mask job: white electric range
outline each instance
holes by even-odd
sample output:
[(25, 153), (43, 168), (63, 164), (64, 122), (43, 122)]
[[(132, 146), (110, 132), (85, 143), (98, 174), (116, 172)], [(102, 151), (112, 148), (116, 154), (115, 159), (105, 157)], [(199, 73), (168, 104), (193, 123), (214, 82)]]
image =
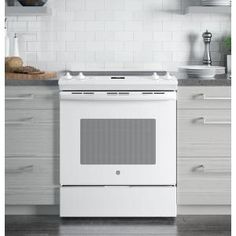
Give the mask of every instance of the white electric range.
[(76, 76), (72, 76), (68, 73), (59, 80), (60, 98), (60, 216), (66, 217), (176, 217), (176, 101), (177, 79), (168, 73), (158, 72), (153, 74), (141, 75), (126, 75), (121, 73), (117, 75), (85, 75), (81, 73)]

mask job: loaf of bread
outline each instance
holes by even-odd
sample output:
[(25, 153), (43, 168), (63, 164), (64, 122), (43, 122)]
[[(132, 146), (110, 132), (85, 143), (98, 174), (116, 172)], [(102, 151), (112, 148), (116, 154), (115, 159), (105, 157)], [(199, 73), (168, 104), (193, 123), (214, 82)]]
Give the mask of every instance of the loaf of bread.
[(34, 68), (36, 67), (28, 66), (23, 66), (25, 67), (21, 67), (14, 70), (15, 73), (31, 74), (35, 74), (44, 73), (42, 72), (38, 69)]
[(23, 65), (23, 60), (19, 57), (6, 57), (5, 62), (5, 71), (8, 72), (13, 72), (17, 69), (22, 67)]

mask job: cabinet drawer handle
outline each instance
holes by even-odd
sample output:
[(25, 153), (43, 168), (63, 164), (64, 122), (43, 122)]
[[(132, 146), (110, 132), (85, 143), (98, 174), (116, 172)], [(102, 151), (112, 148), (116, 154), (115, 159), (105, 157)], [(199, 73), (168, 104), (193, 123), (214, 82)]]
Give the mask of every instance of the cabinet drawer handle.
[(230, 101), (231, 99), (231, 97), (209, 97), (207, 96), (203, 93), (199, 94), (198, 93), (197, 97), (201, 97), (202, 100), (214, 100), (212, 101), (217, 100), (225, 100)]
[(6, 97), (5, 100), (30, 100), (34, 99), (34, 95), (32, 94), (24, 94), (26, 95), (22, 95), (17, 97)]
[(204, 125), (231, 125), (231, 121), (224, 120), (220, 121), (208, 120), (206, 118), (202, 117), (201, 117), (196, 120), (201, 120)]
[(6, 169), (6, 173), (8, 174), (11, 173), (16, 174), (26, 172), (34, 170), (33, 169), (33, 165), (30, 165), (26, 166), (20, 167), (16, 169)]
[(22, 120), (10, 121), (6, 121), (5, 124), (8, 125), (23, 125), (30, 124), (33, 119), (33, 117), (27, 117), (29, 118), (20, 119)]
[(200, 165), (199, 165), (195, 167), (192, 168), (193, 173), (194, 172), (203, 173), (207, 173), (205, 174), (210, 173), (216, 173), (214, 174), (221, 173), (230, 174), (231, 172), (230, 170), (224, 169), (214, 169), (204, 168), (206, 167), (202, 164)]

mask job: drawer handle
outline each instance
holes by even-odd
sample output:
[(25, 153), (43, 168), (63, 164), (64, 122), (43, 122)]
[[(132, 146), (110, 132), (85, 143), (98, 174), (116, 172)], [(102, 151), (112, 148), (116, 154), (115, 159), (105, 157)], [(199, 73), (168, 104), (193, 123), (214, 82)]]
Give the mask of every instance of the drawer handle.
[(206, 167), (202, 164), (200, 165), (199, 165), (195, 167), (192, 168), (193, 173), (194, 172), (203, 173), (207, 173), (205, 174), (210, 173), (216, 173), (214, 174), (221, 173), (230, 174), (231, 172), (230, 170), (224, 169), (214, 169), (204, 168)]
[(26, 166), (20, 167), (16, 169), (6, 169), (6, 172), (7, 174), (11, 173), (16, 174), (26, 172), (32, 171), (33, 169), (33, 165), (30, 165)]
[(32, 94), (27, 94), (25, 95), (24, 95), (16, 97), (6, 97), (5, 100), (30, 100), (34, 99), (34, 95)]
[(203, 92), (202, 94), (197, 95), (197, 97), (201, 97), (203, 101), (204, 100), (214, 100), (212, 101), (217, 100), (226, 100), (230, 101), (231, 99), (231, 97), (210, 97), (206, 96)]
[(12, 121), (6, 121), (5, 124), (8, 125), (23, 125), (30, 124), (33, 119), (33, 117), (28, 117), (30, 118), (25, 118), (20, 120)]
[(208, 120), (206, 118), (202, 117), (201, 117), (196, 120), (201, 120), (204, 125), (231, 125), (231, 121), (223, 121), (225, 120), (220, 121)]

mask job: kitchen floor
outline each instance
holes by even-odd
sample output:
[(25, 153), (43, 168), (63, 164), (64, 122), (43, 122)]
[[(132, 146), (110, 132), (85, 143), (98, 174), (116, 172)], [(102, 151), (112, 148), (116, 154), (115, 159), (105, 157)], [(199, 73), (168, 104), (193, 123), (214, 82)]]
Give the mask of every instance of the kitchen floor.
[(226, 236), (231, 235), (231, 216), (178, 216), (177, 219), (169, 218), (64, 218), (62, 219), (56, 216), (6, 216), (6, 236), (36, 236), (59, 235), (67, 236), (74, 235), (98, 235), (102, 236), (111, 235), (153, 235), (158, 236), (162, 235), (169, 236)]

